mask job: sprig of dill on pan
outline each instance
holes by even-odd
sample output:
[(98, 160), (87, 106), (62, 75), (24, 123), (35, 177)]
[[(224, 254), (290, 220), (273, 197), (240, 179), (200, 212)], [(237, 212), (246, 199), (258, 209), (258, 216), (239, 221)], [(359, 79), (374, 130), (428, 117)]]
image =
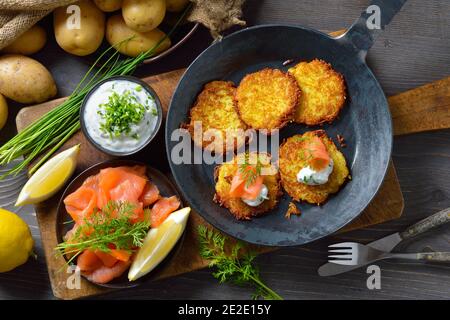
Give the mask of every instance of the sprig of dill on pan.
[[(95, 250), (99, 250), (105, 252), (110, 252), (110, 247), (113, 246), (117, 249), (132, 252), (137, 248), (141, 247), (149, 229), (150, 225), (148, 221), (133, 223), (130, 220), (136, 208), (134, 204), (127, 202), (123, 202), (109, 201), (102, 211), (96, 211), (88, 218), (84, 218), (84, 224), (80, 225), (70, 239), (57, 245), (55, 249), (64, 254), (74, 254), (67, 263), (70, 263), (80, 253), (86, 249)], [(144, 215), (150, 213), (144, 210)]]
[(256, 258), (256, 254), (246, 249), (242, 242), (238, 242), (231, 248), (230, 252), (226, 252), (226, 243), (228, 239), (223, 235), (200, 224), (198, 227), (198, 235), (200, 246), (200, 256), (204, 259), (209, 260), (209, 267), (217, 269), (213, 272), (213, 276), (221, 283), (229, 281), (233, 282), (239, 285), (253, 285), (256, 290), (252, 297), (254, 299), (263, 298), (267, 300), (283, 300), (283, 298), (264, 284), (260, 278), (258, 269), (254, 263), (254, 259)]

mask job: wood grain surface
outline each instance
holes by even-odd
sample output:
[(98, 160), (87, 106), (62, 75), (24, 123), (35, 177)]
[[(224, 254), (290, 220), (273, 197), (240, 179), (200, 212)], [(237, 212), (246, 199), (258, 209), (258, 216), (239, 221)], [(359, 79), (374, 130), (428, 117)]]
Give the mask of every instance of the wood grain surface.
[[(438, 131), (396, 136), (394, 140), (393, 159), (405, 200), (405, 209), (402, 217), (387, 223), (335, 236), (297, 248), (285, 248), (269, 254), (262, 255), (257, 259), (261, 272), (261, 276), (267, 284), (287, 299), (450, 299), (450, 269), (449, 265), (393, 261), (381, 262), (382, 288), (378, 290), (368, 290), (366, 286), (367, 274), (364, 268), (330, 278), (322, 278), (317, 275), (317, 268), (326, 261), (326, 249), (329, 244), (345, 240), (367, 242), (401, 230), (429, 215), (450, 206), (450, 129)], [(380, 37), (368, 54), (368, 62), (387, 95), (393, 95), (450, 76), (450, 2), (446, 0), (423, 1), (419, 0), (409, 0)], [(248, 25), (267, 23), (289, 23), (306, 25), (325, 31), (344, 29), (349, 26), (370, 0), (300, 0), (247, 0), (244, 12)], [(146, 285), (137, 289), (114, 292), (100, 297), (107, 299), (249, 299), (252, 289), (225, 284), (220, 285), (212, 277), (208, 268)], [(33, 208), (28, 206), (16, 211), (29, 223), (35, 241), (38, 258), (11, 272), (0, 275), (0, 299), (53, 299), (41, 243)], [(49, 40), (45, 48), (34, 57), (46, 65), (52, 73), (57, 83), (60, 97), (68, 95), (89, 67), (82, 58), (68, 55), (55, 44), (51, 30), (51, 18), (42, 22), (48, 30)], [(137, 75), (141, 77), (186, 67), (212, 41), (207, 30), (201, 28), (195, 36), (175, 53), (166, 57), (157, 64), (145, 66), (137, 70)], [(402, 245), (396, 250), (410, 252), (425, 250), (448, 251), (450, 242), (450, 224)], [(10, 102), (10, 118), (6, 128), (0, 132), (0, 144), (13, 135), (15, 124), (13, 120), (21, 106)]]
[[(52, 287), (55, 296), (62, 299), (73, 299), (101, 294), (109, 291), (92, 284), (82, 278), (80, 290), (69, 289), (66, 283), (69, 274), (63, 271), (65, 262), (63, 258), (55, 255), (54, 249), (57, 244), (56, 234), (55, 230), (57, 215), (56, 215), (58, 203), (61, 195), (59, 194), (54, 197), (36, 206), (36, 214)], [(403, 209), (403, 198), (392, 162), (382, 186), (375, 198), (361, 216), (341, 231), (347, 231), (357, 229), (387, 221), (400, 217)], [(180, 251), (169, 265), (159, 273), (157, 279), (166, 278), (204, 268), (208, 262), (199, 258), (198, 251), (196, 232), (198, 224), (208, 225), (197, 213), (193, 211), (187, 227), (185, 240)], [(171, 97), (184, 69), (181, 69), (142, 79), (150, 84), (160, 98), (164, 116), (166, 115)], [(106, 154), (99, 151), (88, 142), (82, 133), (78, 132), (75, 136), (62, 146), (61, 151), (77, 144), (81, 144), (81, 150), (78, 160), (76, 174), (97, 163), (111, 158)], [(25, 108), (18, 113), (16, 120), (19, 132), (47, 112), (61, 103), (64, 98)], [(270, 251), (266, 247), (254, 247), (256, 251), (261, 252)], [(146, 150), (142, 155), (149, 156), (151, 150)], [(398, 108), (403, 108), (399, 103)], [(402, 118), (396, 120), (401, 122)]]

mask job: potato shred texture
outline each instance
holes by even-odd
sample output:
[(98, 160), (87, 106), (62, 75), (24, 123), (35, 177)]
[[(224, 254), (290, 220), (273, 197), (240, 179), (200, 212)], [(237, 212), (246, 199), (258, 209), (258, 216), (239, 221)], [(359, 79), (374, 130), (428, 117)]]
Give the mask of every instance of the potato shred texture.
[[(236, 110), (236, 102), (234, 97), (236, 89), (232, 82), (222, 81), (214, 81), (207, 84), (199, 95), (194, 105), (190, 111), (190, 122), (187, 128), (195, 144), (199, 147), (219, 153), (225, 153), (238, 148), (245, 144), (246, 140), (243, 132), (248, 128), (240, 119)], [(213, 134), (210, 137), (208, 131)], [(201, 125), (201, 128), (195, 127)]]
[(254, 207), (248, 205), (239, 198), (231, 197), (230, 194), (232, 179), (239, 169), (239, 164), (243, 162), (243, 158), (246, 153), (241, 153), (232, 160), (217, 167), (215, 171), (215, 177), (216, 183), (215, 188), (216, 192), (214, 200), (221, 205), (229, 209), (236, 219), (241, 220), (249, 220), (253, 217), (258, 216), (271, 210), (277, 206), (278, 200), (281, 195), (280, 177), (277, 169), (270, 162), (271, 158), (269, 154), (265, 153), (251, 153), (260, 160), (263, 168), (266, 168), (268, 174), (263, 175), (263, 183), (268, 189), (268, 199), (258, 206)]
[[(284, 189), (294, 200), (298, 201), (302, 200), (314, 204), (321, 204), (326, 201), (329, 195), (338, 192), (340, 188), (349, 177), (349, 170), (347, 166), (346, 161), (343, 155), (337, 148), (333, 141), (329, 138), (323, 130), (309, 131), (302, 135), (296, 135), (289, 138), (281, 145), (279, 156), (279, 166), (282, 185)], [(334, 163), (334, 167), (327, 183), (320, 185), (308, 185), (297, 181), (297, 173), (303, 168), (309, 165), (308, 156), (304, 149), (304, 140), (315, 136), (319, 137), (324, 144), (330, 156)]]
[(250, 127), (257, 129), (264, 129), (271, 130), (281, 128), (292, 120), (293, 113), (300, 98), (301, 92), (296, 82), (294, 77), (279, 70), (266, 68), (262, 70), (246, 75), (238, 86), (236, 94), (238, 112), (242, 120)]
[(346, 99), (346, 90), (343, 76), (332, 68), (330, 64), (322, 60), (315, 59), (310, 62), (301, 62), (287, 71), (294, 76), (302, 92), (302, 97), (299, 101), (294, 116), (294, 121), (298, 123), (309, 125), (317, 125), (331, 122), (336, 118), (343, 107)]

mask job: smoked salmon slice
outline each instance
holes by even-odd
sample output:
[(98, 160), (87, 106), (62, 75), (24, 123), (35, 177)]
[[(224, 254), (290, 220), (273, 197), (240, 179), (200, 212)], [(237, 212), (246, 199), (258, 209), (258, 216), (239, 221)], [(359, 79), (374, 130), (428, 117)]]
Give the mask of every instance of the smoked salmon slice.
[(132, 261), (130, 260), (126, 262), (122, 261), (118, 261), (115, 265), (111, 267), (103, 266), (93, 271), (89, 274), (85, 274), (87, 278), (91, 281), (98, 283), (107, 283), (116, 278), (121, 276), (129, 267)]
[(126, 170), (120, 167), (116, 168), (109, 168), (101, 170), (99, 176), (99, 188), (108, 195), (110, 196), (110, 200), (137, 202), (144, 189), (148, 180), (134, 173), (130, 172), (131, 168)]
[(126, 262), (127, 261), (130, 259), (131, 255), (128, 251), (124, 250), (115, 249), (111, 249), (110, 254), (112, 256), (117, 259), (117, 260)]
[(140, 202), (142, 202), (144, 207), (150, 206), (154, 203), (160, 198), (160, 194), (159, 190), (156, 185), (148, 181), (144, 189), (143, 193), (139, 199)]
[(68, 195), (64, 200), (66, 210), (72, 218), (76, 223), (82, 223), (85, 217), (86, 218), (91, 214), (92, 214), (97, 206), (97, 194), (93, 188), (89, 187), (82, 186), (73, 193)]
[(103, 266), (102, 262), (94, 252), (90, 250), (85, 250), (78, 256), (77, 261), (77, 265), (80, 269), (82, 271), (92, 271), (99, 268)]
[[(245, 181), (243, 172), (239, 169), (233, 178), (230, 189), (230, 193), (229, 193), (231, 197), (240, 198), (251, 200), (256, 199), (260, 193), (263, 186), (263, 176), (257, 176), (255, 180), (251, 185), (247, 186)], [(251, 167), (247, 170), (257, 170)]]
[(116, 264), (118, 260), (114, 257), (108, 253), (99, 250), (95, 250), (94, 252), (97, 257), (101, 260), (103, 265), (107, 267), (111, 267), (115, 265)]
[(315, 136), (310, 139), (305, 140), (304, 144), (304, 148), (308, 153), (309, 158), (310, 156), (310, 166), (315, 170), (319, 171), (324, 169), (330, 162), (330, 157), (328, 152), (324, 144), (320, 138)]
[(178, 209), (181, 204), (179, 200), (176, 196), (173, 196), (168, 198), (164, 197), (159, 199), (154, 205), (151, 210), (151, 227), (154, 228), (158, 227), (171, 213)]

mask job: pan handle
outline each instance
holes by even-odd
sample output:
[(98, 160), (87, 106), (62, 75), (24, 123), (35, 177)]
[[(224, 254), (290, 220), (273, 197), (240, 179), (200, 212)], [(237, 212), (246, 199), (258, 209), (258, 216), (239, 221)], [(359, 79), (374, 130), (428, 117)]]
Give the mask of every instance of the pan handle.
[(392, 19), (407, 0), (372, 0), (370, 5), (362, 12), (360, 16), (347, 31), (345, 34), (338, 38), (339, 41), (347, 42), (354, 46), (363, 60), (364, 60), (368, 50), (371, 48), (377, 36)]

